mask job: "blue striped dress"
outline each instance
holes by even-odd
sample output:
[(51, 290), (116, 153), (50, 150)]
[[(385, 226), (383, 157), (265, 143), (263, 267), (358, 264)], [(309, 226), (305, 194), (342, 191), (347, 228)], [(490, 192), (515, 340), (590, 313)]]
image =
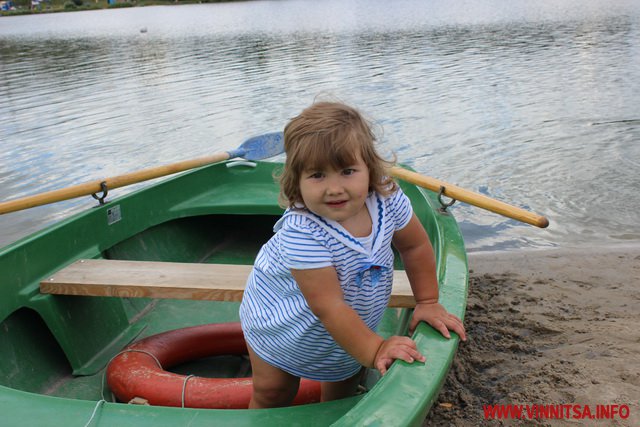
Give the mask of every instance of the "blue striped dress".
[(251, 347), (264, 361), (296, 376), (321, 381), (340, 381), (355, 375), (362, 366), (336, 343), (319, 320), (312, 312), (291, 274), (289, 269), (313, 269), (332, 266), (336, 269), (345, 300), (372, 330), (376, 329), (390, 297), (393, 273), (393, 254), (391, 243), (394, 232), (406, 226), (412, 215), (411, 203), (403, 192), (399, 190), (387, 197), (372, 192), (365, 202), (373, 222), (370, 245), (362, 245), (362, 239), (355, 238), (338, 223), (305, 210), (287, 210), (274, 227), (275, 235), (261, 248), (248, 281), (240, 308), (240, 317), (245, 338)]

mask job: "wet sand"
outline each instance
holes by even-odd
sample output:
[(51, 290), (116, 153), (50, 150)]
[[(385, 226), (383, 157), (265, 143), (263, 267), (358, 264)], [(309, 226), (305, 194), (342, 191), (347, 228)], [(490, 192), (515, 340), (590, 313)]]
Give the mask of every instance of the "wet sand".
[[(638, 426), (640, 420), (640, 245), (589, 250), (551, 250), (520, 252), (472, 253), (469, 257), (470, 277), (470, 292), (465, 322), (469, 340), (461, 345), (445, 384), (424, 425), (437, 426), (503, 425), (598, 426)], [(488, 404), (557, 405), (589, 405), (593, 413), (596, 405), (628, 405), (630, 413), (627, 419), (601, 420), (557, 419), (485, 420), (483, 406)]]

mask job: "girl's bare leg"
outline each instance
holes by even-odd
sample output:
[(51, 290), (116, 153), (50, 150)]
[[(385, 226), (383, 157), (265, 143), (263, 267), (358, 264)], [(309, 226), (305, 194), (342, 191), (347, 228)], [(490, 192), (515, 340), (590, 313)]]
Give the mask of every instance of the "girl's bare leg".
[(256, 355), (251, 348), (247, 345), (253, 373), (253, 394), (249, 404), (249, 409), (280, 407), (290, 405), (298, 392), (300, 378), (283, 371), (269, 364)]
[(322, 402), (340, 399), (347, 397), (353, 396), (356, 392), (365, 370), (361, 369), (356, 375), (345, 380), (336, 382), (323, 382), (321, 385), (321, 400)]

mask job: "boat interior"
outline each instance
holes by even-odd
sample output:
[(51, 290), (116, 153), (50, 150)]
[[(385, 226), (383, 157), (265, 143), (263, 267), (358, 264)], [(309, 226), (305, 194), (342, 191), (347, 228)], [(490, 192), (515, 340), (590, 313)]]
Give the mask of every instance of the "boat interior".
[[(0, 384), (14, 389), (60, 397), (89, 400), (113, 399), (105, 381), (105, 368), (111, 358), (132, 341), (164, 331), (201, 324), (238, 321), (238, 303), (189, 300), (69, 296), (58, 295), (40, 297), (55, 306), (54, 315), (69, 319), (73, 326), (61, 331), (66, 345), (62, 345), (37, 309), (22, 307), (2, 321), (0, 327), (0, 358), (4, 361), (0, 366)], [(251, 264), (260, 247), (271, 235), (277, 215), (244, 215), (214, 214), (179, 218), (153, 226), (102, 251), (94, 257), (103, 259), (226, 264)], [(178, 374), (208, 377), (250, 377), (250, 365), (246, 356), (215, 356), (165, 368)], [(388, 309), (379, 332), (384, 335), (393, 335), (406, 328), (407, 310)], [(379, 378), (379, 373), (370, 371), (362, 384), (365, 389), (372, 386)]]

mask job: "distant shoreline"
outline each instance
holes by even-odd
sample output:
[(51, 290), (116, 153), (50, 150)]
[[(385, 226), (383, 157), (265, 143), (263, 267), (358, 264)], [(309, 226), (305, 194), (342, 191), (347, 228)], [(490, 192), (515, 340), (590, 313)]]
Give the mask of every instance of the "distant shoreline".
[(14, 9), (0, 11), (0, 16), (13, 16), (36, 15), (52, 13), (83, 11), (126, 8), (133, 7), (158, 6), (175, 6), (191, 4), (220, 3), (239, 2), (248, 0), (140, 0), (124, 1), (120, 0), (110, 4), (108, 0), (38, 0), (38, 6), (32, 7), (32, 0), (11, 0), (14, 5)]

